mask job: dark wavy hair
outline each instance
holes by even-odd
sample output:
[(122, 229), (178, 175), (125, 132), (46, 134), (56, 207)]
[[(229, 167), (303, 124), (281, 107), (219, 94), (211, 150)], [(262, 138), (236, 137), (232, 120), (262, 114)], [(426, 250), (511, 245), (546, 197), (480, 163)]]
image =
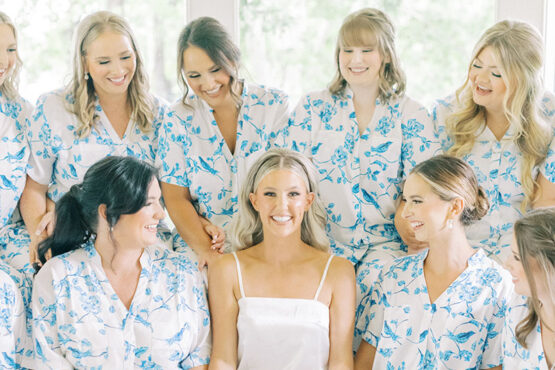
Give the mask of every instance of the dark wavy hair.
[(151, 165), (133, 157), (110, 156), (99, 161), (89, 168), (85, 175), (82, 183), (74, 185), (69, 190), (55, 205), (56, 223), (53, 234), (48, 238), (40, 243), (38, 251), (40, 261), (44, 264), (46, 260), (45, 255), (50, 249), (53, 257), (79, 248), (89, 240), (91, 236), (96, 234), (98, 223), (98, 209), (103, 203), (106, 207), (106, 216), (109, 227), (113, 227), (118, 221), (121, 215), (137, 213), (147, 203), (148, 189), (153, 180), (157, 178), (157, 170)]
[(226, 72), (230, 77), (230, 91), (232, 98), (238, 107), (242, 104), (241, 97), (235, 93), (237, 85), (239, 84), (238, 75), (238, 70), (240, 66), (240, 50), (233, 42), (231, 37), (220, 22), (213, 18), (209, 17), (200, 17), (187, 24), (185, 28), (180, 33), (177, 46), (177, 65), (178, 83), (184, 88), (184, 94), (181, 101), (186, 105), (186, 100), (189, 90), (183, 70), (184, 59), (183, 55), (186, 49), (191, 46), (195, 46), (205, 51), (212, 61)]

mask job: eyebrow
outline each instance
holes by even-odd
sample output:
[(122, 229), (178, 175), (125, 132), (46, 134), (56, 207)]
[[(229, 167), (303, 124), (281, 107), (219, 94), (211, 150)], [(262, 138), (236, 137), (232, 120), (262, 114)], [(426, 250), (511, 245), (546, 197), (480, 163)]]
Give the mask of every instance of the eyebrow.
[[(299, 187), (297, 186), (293, 186), (291, 187), (286, 189), (287, 191), (294, 190), (299, 190)], [(277, 190), (276, 188), (269, 186), (262, 189), (262, 190), (266, 191), (267, 190)]]
[[(194, 70), (187, 70), (185, 67), (185, 73), (189, 74), (190, 73), (195, 73), (199, 74), (201, 73)], [(208, 72), (209, 71), (215, 68), (220, 68), (220, 66), (216, 64), (212, 65), (212, 66), (208, 68)]]
[[(123, 56), (127, 54), (132, 54), (132, 50), (128, 49), (128, 50), (123, 51), (118, 54), (119, 56)], [(99, 56), (95, 58), (95, 60), (108, 59), (110, 59), (110, 57), (106, 56)]]
[(491, 65), (491, 66), (484, 65), (484, 64), (479, 58), (479, 57), (474, 58), (481, 64), (485, 67), (490, 68), (496, 68), (494, 69), (499, 68), (495, 65)]

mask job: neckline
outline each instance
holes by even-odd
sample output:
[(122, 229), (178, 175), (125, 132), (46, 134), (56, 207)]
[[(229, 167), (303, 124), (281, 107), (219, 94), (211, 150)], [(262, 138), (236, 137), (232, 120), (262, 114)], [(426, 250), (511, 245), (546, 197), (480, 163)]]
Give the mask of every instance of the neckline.
[(278, 297), (255, 297), (250, 296), (246, 297), (240, 297), (237, 301), (238, 303), (242, 300), (274, 301), (278, 301), (285, 302), (283, 301), (296, 302), (308, 302), (306, 303), (314, 302), (318, 303), (326, 309), (329, 310), (329, 306), (322, 302), (317, 299), (300, 298)]

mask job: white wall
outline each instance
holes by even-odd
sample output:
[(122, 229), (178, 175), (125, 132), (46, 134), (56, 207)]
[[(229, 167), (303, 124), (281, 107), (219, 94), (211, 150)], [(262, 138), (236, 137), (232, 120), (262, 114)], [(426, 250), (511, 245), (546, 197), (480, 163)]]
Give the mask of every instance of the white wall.
[(496, 20), (511, 19), (521, 20), (531, 24), (536, 27), (543, 37), (545, 42), (544, 77), (545, 86), (547, 90), (554, 91), (555, 83), (555, 0), (497, 0), (497, 13)]

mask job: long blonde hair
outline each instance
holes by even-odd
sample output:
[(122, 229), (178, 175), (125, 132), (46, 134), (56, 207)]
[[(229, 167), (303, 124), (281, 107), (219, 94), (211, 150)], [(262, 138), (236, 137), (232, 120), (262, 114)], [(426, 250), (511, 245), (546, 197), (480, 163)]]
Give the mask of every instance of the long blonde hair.
[(269, 173), (275, 170), (284, 169), (292, 171), (304, 180), (308, 192), (312, 192), (316, 195), (309, 210), (305, 213), (301, 225), (301, 241), (319, 250), (328, 251), (329, 247), (329, 240), (325, 232), (325, 227), (327, 220), (324, 206), (318, 196), (318, 183), (315, 169), (311, 162), (301, 154), (287, 149), (274, 148), (262, 155), (252, 166), (240, 192), (238, 204), (239, 210), (232, 227), (232, 245), (234, 249), (246, 249), (262, 242), (264, 238), (260, 217), (249, 199), (249, 195), (255, 192), (261, 180)]
[[(537, 184), (532, 175), (533, 169), (545, 159), (552, 136), (551, 128), (541, 115), (542, 82), (541, 78), (542, 58), (542, 38), (533, 27), (523, 22), (503, 20), (486, 30), (474, 48), (468, 74), (477, 56), (488, 46), (492, 49), (503, 80), (507, 88), (503, 101), (505, 115), (515, 133), (513, 139), (522, 153), (524, 160), (521, 176), (521, 181), (525, 197), (520, 209), (525, 210), (529, 204), (534, 202), (537, 196), (536, 192)], [(479, 131), (483, 129), (487, 110), (473, 101), (471, 82), (468, 75), (466, 81), (457, 91), (457, 108), (446, 120), (447, 131), (455, 144), (448, 150), (449, 154), (461, 157), (469, 153), (472, 149)]]
[(379, 52), (383, 59), (379, 74), (379, 98), (386, 103), (391, 97), (400, 97), (404, 95), (406, 84), (406, 80), (405, 75), (400, 65), (400, 61), (397, 55), (395, 47), (395, 29), (393, 24), (389, 17), (383, 12), (377, 9), (371, 8), (364, 8), (347, 16), (344, 21), (339, 31), (335, 53), (336, 74), (329, 86), (330, 94), (343, 95), (348, 82), (343, 78), (340, 69), (339, 58), (339, 54), (342, 47), (351, 46), (358, 46), (369, 45), (375, 42)]
[(79, 125), (76, 130), (80, 138), (88, 136), (98, 117), (95, 111), (95, 91), (93, 82), (91, 78), (85, 79), (85, 70), (87, 50), (88, 46), (104, 32), (109, 30), (127, 37), (131, 43), (136, 57), (136, 70), (127, 90), (128, 96), (128, 102), (131, 108), (131, 120), (135, 121), (143, 132), (149, 132), (152, 127), (154, 104), (153, 98), (148, 94), (149, 84), (142, 57), (138, 50), (136, 40), (128, 23), (123, 17), (107, 11), (101, 11), (90, 14), (79, 23), (74, 35), (73, 68), (72, 77), (66, 88), (66, 93), (72, 95), (73, 101), (68, 102), (66, 107), (72, 113), (76, 115), (79, 121)]
[[(3, 83), (0, 87), (0, 92), (4, 95), (10, 100), (14, 100), (19, 97), (18, 88), (19, 78), (19, 74), (22, 66), (22, 62), (19, 55), (17, 48), (16, 50), (16, 60), (12, 72), (8, 71), (8, 75), (5, 79)], [(17, 33), (15, 26), (9, 17), (4, 13), (0, 11), (0, 24), (5, 24), (11, 28), (15, 39), (17, 44), (18, 40)]]
[[(526, 339), (530, 332), (535, 329), (538, 319), (541, 319), (540, 308), (541, 304), (538, 297), (536, 277), (532, 270), (530, 263), (530, 259), (535, 259), (540, 270), (541, 278), (546, 283), (548, 292), (550, 296), (551, 304), (555, 304), (555, 207), (540, 209), (533, 211), (515, 223), (514, 228), (515, 237), (517, 244), (520, 258), (530, 287), (531, 295), (528, 299), (528, 314), (516, 327), (515, 334), (518, 342), (525, 348), (527, 348)], [(555, 330), (552, 326), (550, 330)]]

